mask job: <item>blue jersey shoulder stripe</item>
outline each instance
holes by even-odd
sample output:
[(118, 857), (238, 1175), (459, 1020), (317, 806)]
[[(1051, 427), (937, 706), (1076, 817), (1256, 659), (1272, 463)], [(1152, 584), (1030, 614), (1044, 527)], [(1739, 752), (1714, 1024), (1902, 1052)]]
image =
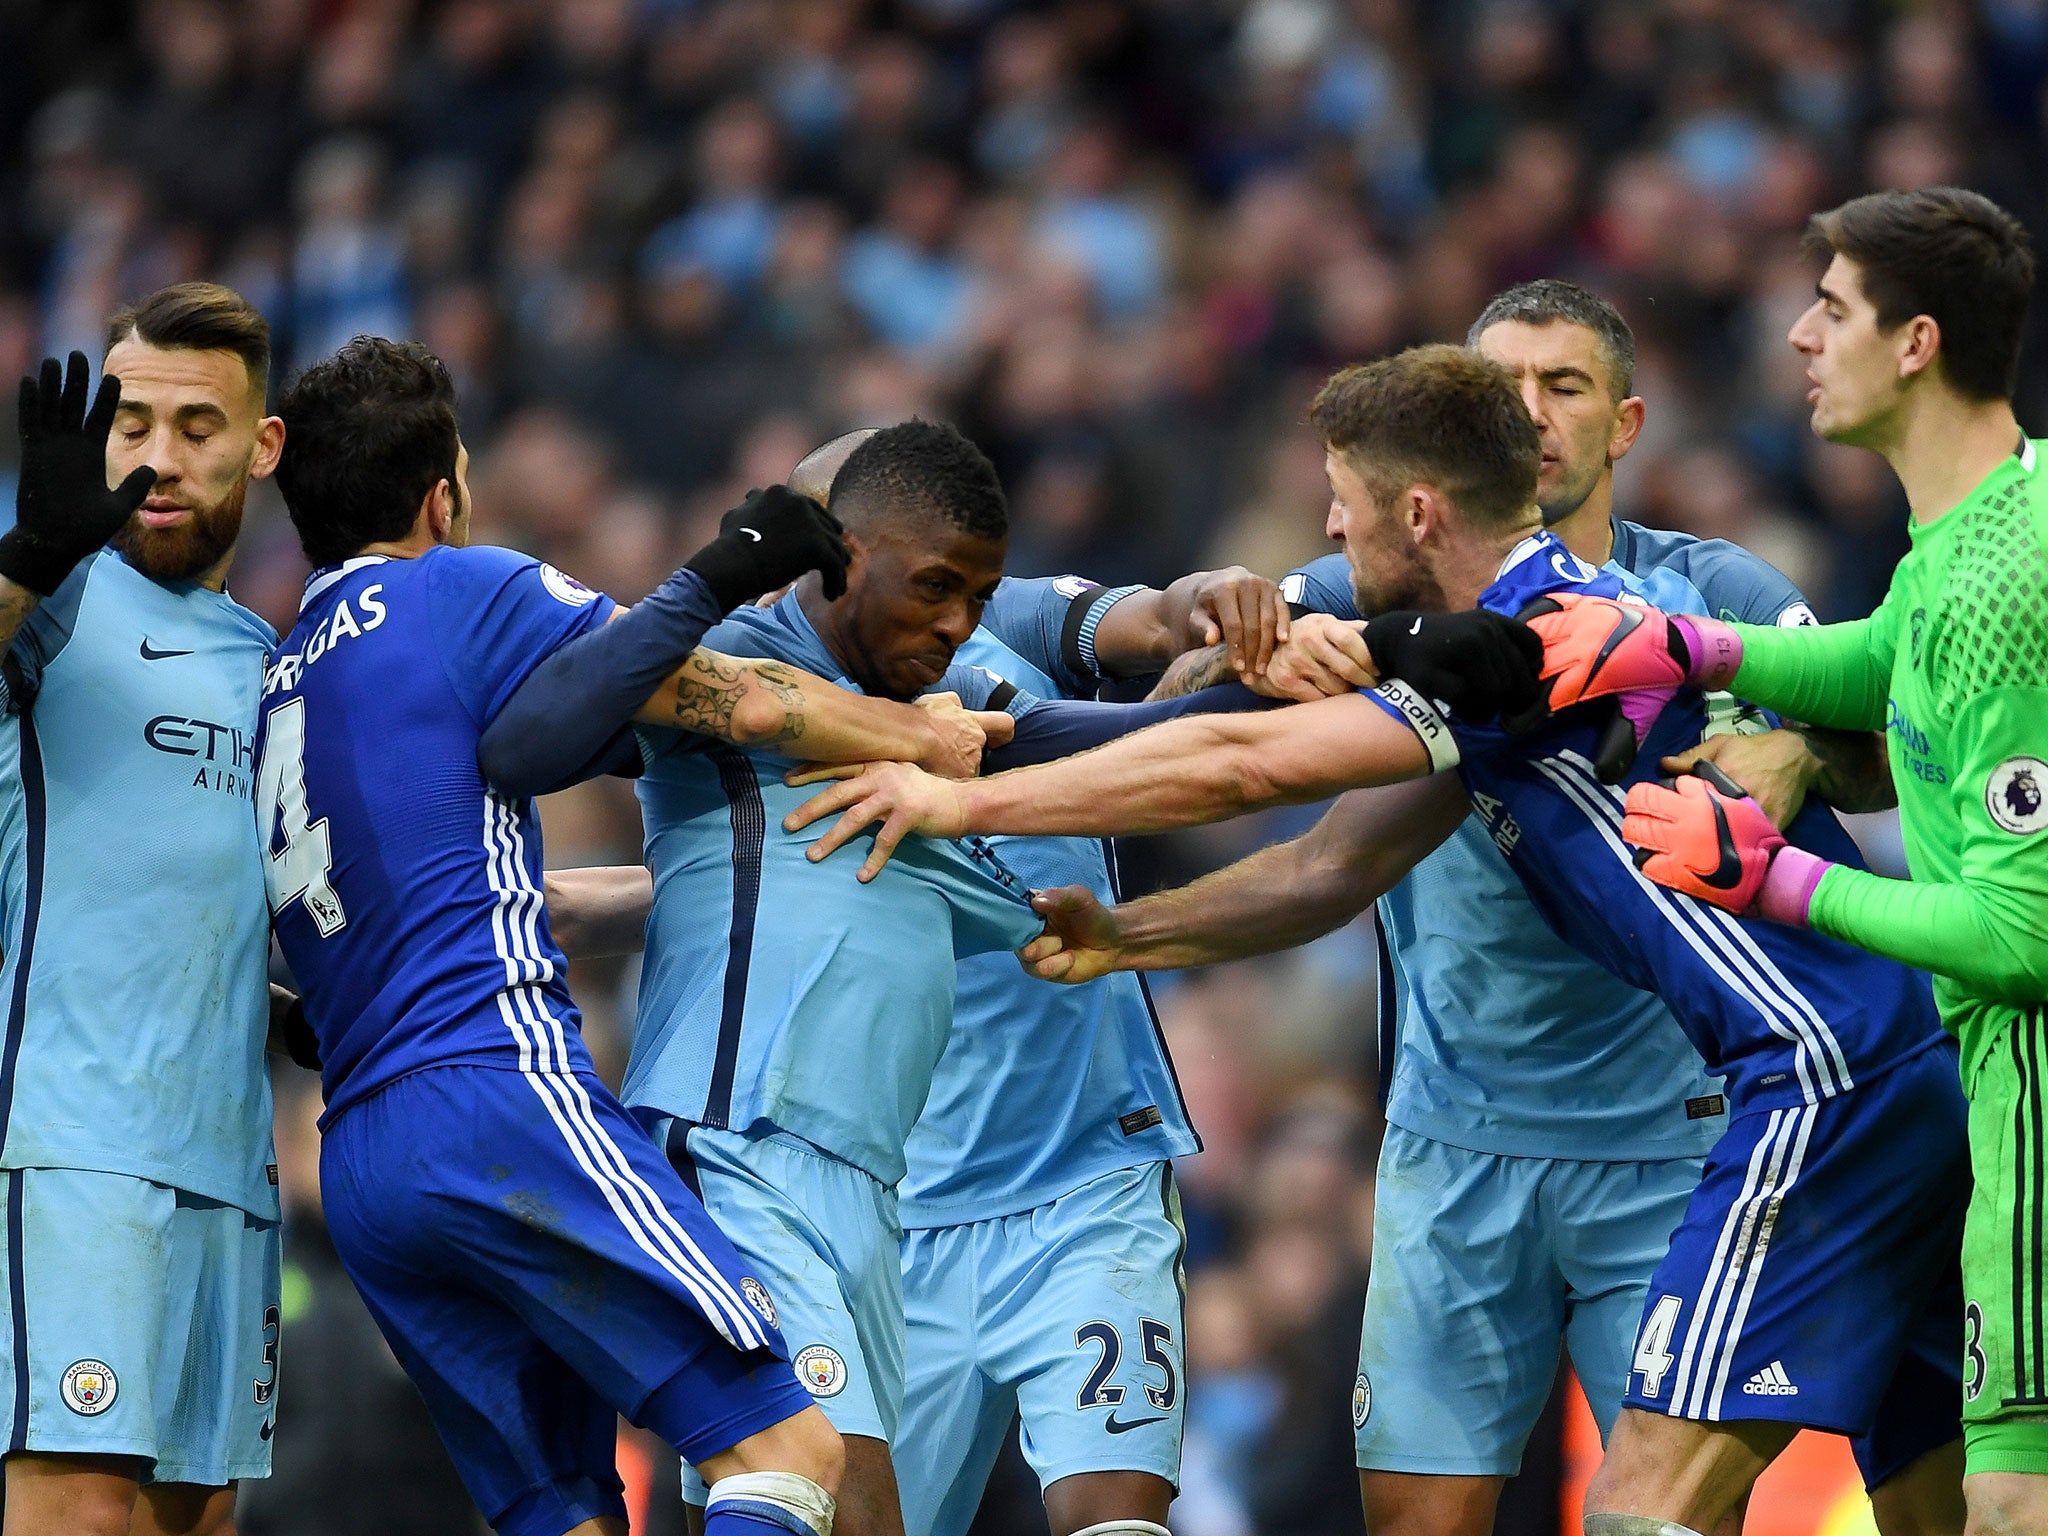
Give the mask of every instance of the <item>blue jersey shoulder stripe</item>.
[(1676, 900), (1637, 871), (1620, 834), (1623, 813), (1614, 790), (1599, 784), (1590, 764), (1570, 753), (1534, 764), (1584, 815), (1685, 942), (1718, 974), (1722, 981), (1754, 1008), (1774, 1034), (1795, 1045), (1795, 1065), (1806, 1102), (1836, 1095), (1853, 1086), (1840, 1047), (1807, 998), (1767, 958), (1734, 918), (1704, 904)]
[(41, 755), (32, 710), (24, 707), (19, 716), (19, 758), (25, 808), (25, 849), (24, 916), (4, 1047), (4, 1059), (0, 1059), (0, 1147), (4, 1147), (10, 1126), (20, 1052), (26, 1025), (26, 997), (34, 954), (38, 914), (41, 906), (47, 831), (47, 806)]
[(765, 817), (759, 782), (750, 760), (743, 754), (722, 746), (711, 751), (728, 804), (733, 838), (733, 904), (717, 1046), (703, 1123), (715, 1128), (727, 1129), (750, 974), (750, 963), (762, 881)]

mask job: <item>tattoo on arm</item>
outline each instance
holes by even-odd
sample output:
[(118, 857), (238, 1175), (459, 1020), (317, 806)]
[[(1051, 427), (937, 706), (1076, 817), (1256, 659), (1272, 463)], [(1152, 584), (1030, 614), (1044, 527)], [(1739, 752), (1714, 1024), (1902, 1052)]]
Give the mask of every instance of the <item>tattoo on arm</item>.
[(745, 669), (697, 651), (687, 658), (677, 677), (673, 723), (677, 728), (725, 739), (732, 736), (734, 711), (749, 686)]
[(1226, 646), (1219, 645), (1185, 653), (1170, 665), (1147, 698), (1154, 701), (1180, 697), (1235, 677)]
[(1840, 812), (1865, 813), (1889, 809), (1898, 803), (1882, 736), (1870, 732), (1844, 731), (1802, 725), (1795, 728), (1823, 769), (1813, 793)]
[(772, 745), (785, 745), (802, 738), (806, 727), (806, 699), (797, 670), (783, 663), (772, 661), (761, 661), (754, 664), (752, 671), (757, 682), (782, 704), (784, 711), (783, 725)]

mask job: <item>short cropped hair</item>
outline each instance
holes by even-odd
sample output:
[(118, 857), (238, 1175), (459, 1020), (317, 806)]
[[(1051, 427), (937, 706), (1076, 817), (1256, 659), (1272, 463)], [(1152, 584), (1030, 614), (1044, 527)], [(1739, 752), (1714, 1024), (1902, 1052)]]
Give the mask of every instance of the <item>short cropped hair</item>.
[(1631, 395), (1637, 348), (1631, 327), (1612, 303), (1580, 285), (1562, 279), (1544, 278), (1517, 284), (1492, 297), (1468, 330), (1467, 346), (1476, 346), (1483, 331), (1498, 323), (1517, 322), (1538, 326), (1559, 323), (1576, 324), (1593, 332), (1606, 356), (1614, 399), (1618, 401)]
[(984, 540), (999, 540), (1008, 537), (1007, 502), (994, 466), (978, 446), (949, 424), (914, 419), (879, 429), (848, 456), (831, 482), (831, 510), (854, 529), (885, 518), (927, 516)]
[(1880, 327), (1889, 331), (1922, 313), (1935, 320), (1940, 332), (1939, 357), (1949, 383), (1966, 398), (1978, 401), (2010, 400), (2016, 388), (2023, 323), (2035, 273), (2029, 234), (2014, 216), (1983, 195), (1958, 187), (1936, 187), (1913, 191), (1872, 193), (1811, 217), (1802, 244), (1810, 256), (1840, 255), (1856, 263)]
[(1535, 502), (1541, 454), (1540, 436), (1508, 371), (1466, 347), (1433, 343), (1338, 372), (1323, 387), (1310, 406), (1311, 422), (1328, 448), (1343, 455), (1377, 501), (1383, 504), (1417, 482), (1434, 485), (1480, 528), (1513, 526)]
[(459, 446), (453, 384), (442, 361), (421, 344), (358, 335), (330, 358), (309, 367), (286, 387), (277, 406), (287, 431), (277, 474), (280, 489), (308, 559), (317, 567), (351, 557), (368, 544), (405, 538), (414, 525), (422, 502), (439, 480), (454, 481)]
[(259, 310), (236, 291), (214, 283), (190, 282), (169, 286), (115, 312), (109, 319), (105, 347), (106, 352), (131, 337), (156, 348), (202, 351), (221, 350), (233, 353), (243, 360), (252, 388), (260, 400), (266, 393), (271, 350), (269, 325)]

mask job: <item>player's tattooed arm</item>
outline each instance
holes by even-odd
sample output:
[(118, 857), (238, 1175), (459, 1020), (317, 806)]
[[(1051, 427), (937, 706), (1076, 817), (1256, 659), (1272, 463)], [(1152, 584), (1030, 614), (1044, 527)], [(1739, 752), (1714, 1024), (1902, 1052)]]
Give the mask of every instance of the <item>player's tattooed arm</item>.
[(1470, 808), (1456, 778), (1442, 773), (1426, 780), (1347, 793), (1304, 836), (1261, 850), (1190, 885), (1105, 908), (1085, 886), (1066, 887), (1040, 893), (1033, 904), (1047, 919), (1047, 932), (1018, 953), (1025, 970), (1043, 980), (1078, 984), (1115, 970), (1160, 970), (1205, 965), (1273, 953), (1309, 942), (1355, 917), (1397, 883), (1462, 821)]
[(1169, 665), (1147, 697), (1152, 700), (1163, 700), (1182, 696), (1236, 677), (1228, 648), (1220, 644), (1184, 653)]
[(700, 733), (737, 745), (832, 764), (887, 761), (917, 763), (942, 776), (965, 777), (977, 772), (984, 744), (1007, 742), (1014, 723), (1006, 713), (964, 711), (952, 695), (934, 696), (921, 707), (856, 694), (780, 661), (737, 658), (699, 647), (635, 717), (641, 722)]
[(1771, 820), (1781, 828), (1788, 826), (1811, 793), (1840, 811), (1855, 813), (1883, 810), (1897, 804), (1882, 738), (1874, 733), (1799, 726), (1750, 735), (1718, 735), (1663, 763), (1666, 773), (1681, 773), (1700, 760), (1712, 761), (1757, 800)]
[(546, 871), (543, 878), (545, 900), (552, 936), (570, 960), (634, 954), (644, 947), (646, 924), (653, 898), (653, 880), (648, 868), (631, 865)]

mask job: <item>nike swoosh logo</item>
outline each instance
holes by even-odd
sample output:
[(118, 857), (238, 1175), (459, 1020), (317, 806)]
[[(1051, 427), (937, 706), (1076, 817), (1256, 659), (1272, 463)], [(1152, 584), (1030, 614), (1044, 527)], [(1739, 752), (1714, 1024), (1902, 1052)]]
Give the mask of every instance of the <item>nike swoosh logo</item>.
[(1419, 635), (1423, 625), (1423, 621), (1421, 617), (1417, 617), (1414, 621), (1408, 633), (1411, 636)]
[(1618, 611), (1616, 624), (1600, 648), (1587, 674), (1587, 684), (1592, 683), (1618, 646), (1644, 622), (1642, 614), (1624, 607)]
[(1719, 850), (1719, 862), (1715, 870), (1700, 876), (1703, 883), (1720, 890), (1731, 890), (1741, 882), (1743, 872), (1725, 810), (1719, 800), (1711, 800), (1711, 805), (1715, 820)]
[(1129, 1421), (1119, 1421), (1112, 1412), (1106, 1420), (1106, 1428), (1110, 1434), (1121, 1434), (1146, 1425), (1162, 1422), (1167, 1415), (1162, 1415)]
[(745, 535), (750, 539), (756, 542), (760, 542), (763, 536), (756, 530), (747, 526), (741, 526), (738, 531)]
[(140, 653), (142, 659), (150, 661), (186, 656), (194, 653), (188, 649), (157, 650), (153, 648), (146, 638), (141, 640)]
[(274, 1431), (274, 1419), (263, 1422), (259, 1430), (259, 1437), (263, 1440), (267, 1441), (271, 1438)]

